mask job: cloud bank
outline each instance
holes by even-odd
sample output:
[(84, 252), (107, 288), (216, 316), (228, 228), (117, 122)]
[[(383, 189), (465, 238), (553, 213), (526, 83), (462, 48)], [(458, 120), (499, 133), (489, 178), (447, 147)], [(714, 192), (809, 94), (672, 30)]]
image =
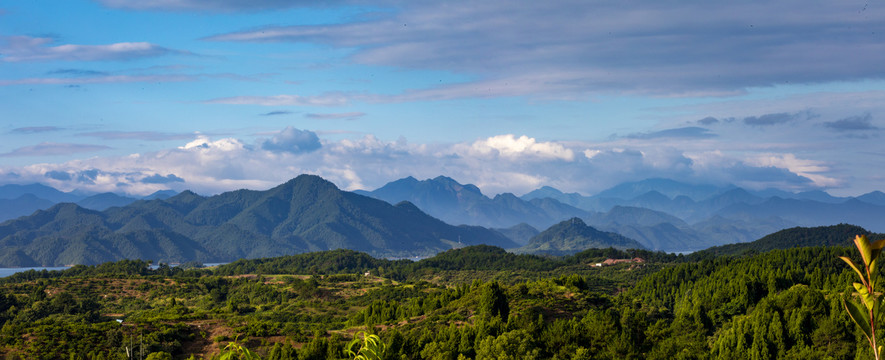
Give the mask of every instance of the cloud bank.
[[(424, 178), (446, 175), (463, 182), (476, 184), (488, 194), (504, 192), (525, 193), (546, 184), (564, 190), (592, 194), (624, 181), (661, 177), (685, 181), (721, 184), (731, 183), (752, 188), (775, 187), (790, 190), (822, 189), (839, 186), (844, 179), (834, 172), (833, 164), (787, 152), (713, 150), (699, 146), (681, 146), (683, 138), (655, 137), (651, 139), (624, 138), (599, 143), (543, 141), (524, 135), (502, 134), (469, 142), (426, 144), (412, 144), (402, 138), (395, 141), (381, 140), (372, 135), (335, 141), (323, 140), (313, 131), (288, 127), (268, 137), (255, 140), (252, 144), (240, 139), (200, 136), (174, 148), (119, 157), (97, 157), (60, 163), (0, 168), (0, 182), (46, 182), (59, 188), (125, 192), (144, 195), (163, 189), (191, 189), (205, 195), (242, 188), (267, 189), (303, 173), (318, 174), (349, 190), (377, 188), (390, 181), (409, 176)], [(43, 149), (20, 150), (12, 153), (72, 151), (70, 146), (42, 145)]]

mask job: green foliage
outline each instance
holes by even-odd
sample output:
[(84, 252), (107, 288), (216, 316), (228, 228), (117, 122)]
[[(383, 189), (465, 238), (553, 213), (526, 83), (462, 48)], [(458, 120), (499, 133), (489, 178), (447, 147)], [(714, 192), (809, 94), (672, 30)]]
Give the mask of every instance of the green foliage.
[[(188, 270), (162, 266), (152, 270), (147, 262), (125, 262), (86, 266), (0, 281), (0, 354), (26, 359), (121, 359), (127, 348), (148, 355), (198, 358), (206, 346), (225, 347), (230, 358), (247, 356), (237, 345), (266, 360), (354, 358), (372, 333), (385, 348), (379, 359), (477, 359), (481, 358), (598, 359), (711, 359), (715, 358), (850, 359), (866, 357), (862, 331), (855, 332), (839, 296), (857, 273), (837, 257), (846, 256), (859, 265), (863, 257), (845, 247), (825, 247), (777, 250), (738, 257), (716, 257), (693, 262), (682, 256), (639, 250), (593, 249), (562, 258), (510, 254), (494, 247), (480, 246), (452, 250), (418, 262), (375, 259), (358, 252), (341, 250), (237, 262), (221, 269)], [(590, 265), (605, 258), (646, 258), (642, 266), (622, 265), (597, 268)], [(347, 349), (351, 333), (365, 329)], [(227, 339), (248, 339), (229, 346)], [(875, 274), (870, 283), (881, 282)]]
[(243, 345), (234, 340), (228, 343), (222, 351), (219, 357), (219, 360), (261, 360), (261, 357), (256, 354)]
[[(364, 332), (358, 332), (354, 337), (354, 338), (345, 348), (345, 354), (355, 360), (380, 360), (384, 358), (385, 352), (385, 345), (379, 336), (372, 334), (367, 334)], [(356, 351), (352, 350), (357, 346), (359, 346)]]
[(851, 239), (856, 235), (867, 235), (874, 239), (885, 238), (885, 235), (871, 233), (861, 227), (847, 224), (838, 224), (838, 225), (815, 227), (796, 227), (779, 231), (765, 236), (752, 242), (716, 246), (689, 254), (688, 259), (695, 261), (706, 259), (712, 259), (719, 256), (732, 256), (751, 255), (778, 249), (819, 246), (853, 246)]
[(267, 191), (238, 190), (205, 198), (186, 191), (165, 200), (138, 201), (124, 207), (113, 207), (101, 212), (84, 209), (73, 204), (59, 204), (47, 210), (0, 224), (0, 245), (4, 250), (0, 260), (0, 266), (59, 266), (71, 264), (95, 264), (122, 259), (151, 259), (161, 262), (227, 262), (242, 258), (256, 258), (344, 248), (363, 251), (379, 257), (394, 256), (400, 257), (427, 256), (451, 248), (457, 241), (467, 245), (486, 244), (512, 248), (517, 245), (500, 233), (477, 226), (452, 226), (428, 215), (409, 204), (392, 205), (383, 201), (339, 190), (335, 185), (317, 176), (302, 175)]
[(854, 296), (860, 299), (842, 299), (845, 308), (853, 322), (859, 327), (870, 346), (875, 358), (879, 360), (884, 348), (878, 344), (877, 333), (877, 319), (881, 311), (883, 294), (876, 291), (876, 270), (877, 260), (885, 244), (885, 239), (870, 243), (865, 235), (857, 235), (853, 241), (860, 253), (863, 267), (858, 267), (853, 260), (845, 256), (839, 257), (853, 269), (861, 280), (861, 284), (857, 282), (852, 283), (855, 290)]

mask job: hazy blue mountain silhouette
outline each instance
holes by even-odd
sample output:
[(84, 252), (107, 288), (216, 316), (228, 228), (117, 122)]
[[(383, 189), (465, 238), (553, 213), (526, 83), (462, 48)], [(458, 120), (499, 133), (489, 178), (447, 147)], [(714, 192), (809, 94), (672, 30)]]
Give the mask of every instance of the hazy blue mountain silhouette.
[(545, 228), (565, 219), (586, 216), (588, 212), (550, 198), (527, 201), (509, 193), (500, 194), (492, 198), (487, 197), (473, 184), (461, 184), (453, 179), (443, 176), (434, 178), (420, 181), (412, 177), (396, 180), (372, 191), (359, 191), (359, 193), (393, 203), (408, 201), (414, 204), (427, 213), (451, 224), (465, 224), (499, 228), (506, 228), (521, 223), (526, 223), (536, 228)]

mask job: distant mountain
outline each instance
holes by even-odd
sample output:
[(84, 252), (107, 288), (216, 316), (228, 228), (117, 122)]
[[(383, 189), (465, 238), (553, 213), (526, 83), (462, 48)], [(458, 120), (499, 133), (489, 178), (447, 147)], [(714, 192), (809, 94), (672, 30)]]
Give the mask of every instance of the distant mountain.
[(531, 238), (539, 234), (539, 230), (525, 223), (521, 223), (509, 228), (499, 228), (494, 230), (504, 235), (516, 243), (520, 245), (526, 245)]
[(49, 208), (54, 204), (52, 201), (40, 198), (32, 194), (28, 193), (13, 199), (0, 199), (0, 222), (11, 219), (32, 214), (33, 213), (38, 210)]
[(615, 232), (635, 240), (651, 250), (674, 252), (694, 251), (717, 245), (732, 243), (752, 241), (767, 234), (796, 225), (776, 217), (766, 219), (756, 218), (751, 219), (729, 218), (714, 216), (691, 225), (677, 217), (666, 213), (645, 208), (626, 206), (615, 206), (609, 212), (594, 213), (586, 219), (588, 224), (603, 231)]
[(133, 202), (137, 201), (137, 199), (122, 196), (109, 192), (107, 193), (103, 193), (90, 196), (76, 202), (76, 204), (84, 208), (94, 210), (102, 211), (108, 208), (116, 206), (123, 206), (131, 204)]
[[(138, 199), (111, 193), (104, 193), (96, 194), (79, 191), (69, 192), (63, 192), (48, 186), (40, 184), (20, 185), (11, 184), (0, 186), (0, 222), (31, 214), (35, 211), (49, 209), (53, 204), (68, 202), (75, 203), (85, 208), (100, 211), (115, 206), (126, 206)], [(162, 190), (142, 198), (146, 200), (157, 199), (165, 199), (175, 195), (176, 191), (168, 190)]]
[(878, 191), (874, 191), (857, 197), (858, 200), (868, 203), (876, 205), (885, 206), (885, 193)]
[(718, 246), (691, 254), (692, 258), (703, 258), (727, 255), (733, 256), (770, 251), (777, 249), (786, 249), (798, 247), (823, 246), (853, 246), (853, 240), (856, 235), (867, 235), (871, 241), (885, 237), (885, 235), (874, 234), (859, 226), (844, 224), (815, 227), (796, 227), (779, 231), (768, 235), (751, 242)]
[(45, 185), (39, 184), (20, 185), (14, 184), (0, 185), (0, 199), (13, 199), (21, 197), (23, 195), (30, 194), (42, 199), (48, 200), (53, 203), (68, 202), (75, 202), (85, 197), (70, 193), (66, 193)]
[(197, 260), (205, 262), (224, 262), (244, 258), (268, 257), (312, 251), (344, 248), (367, 252), (375, 256), (398, 256), (431, 255), (443, 250), (470, 245), (485, 244), (511, 249), (517, 244), (495, 231), (473, 226), (451, 226), (426, 214), (410, 203), (404, 202), (394, 206), (379, 200), (340, 190), (329, 182), (315, 176), (303, 175), (267, 191), (238, 190), (206, 198), (187, 191), (165, 200), (137, 201), (123, 207), (113, 207), (101, 212), (85, 209), (73, 204), (58, 204), (47, 210), (0, 224), (0, 247), (7, 256), (0, 256), (0, 266), (45, 266), (82, 263), (87, 264), (129, 258), (151, 259), (166, 262)]
[(660, 193), (669, 198), (674, 198), (678, 196), (686, 196), (696, 201), (702, 200), (723, 192), (732, 187), (720, 187), (711, 185), (693, 184), (684, 183), (669, 179), (653, 178), (635, 182), (629, 182), (620, 184), (607, 190), (601, 192), (593, 197), (603, 198), (633, 199), (647, 193), (652, 191)]
[(568, 255), (592, 248), (641, 249), (646, 248), (634, 240), (615, 233), (600, 231), (587, 225), (580, 218), (573, 218), (557, 224), (540, 233), (531, 239), (528, 244), (514, 251), (518, 253), (561, 255)]
[(572, 206), (580, 209), (589, 210), (596, 210), (599, 206), (598, 201), (591, 198), (583, 196), (577, 193), (564, 193), (550, 186), (544, 186), (519, 197), (522, 199), (528, 201), (547, 198), (554, 199), (564, 204)]
[(844, 202), (851, 198), (841, 197), (835, 197), (823, 191), (819, 190), (815, 190), (811, 191), (806, 191), (795, 194), (794, 198), (802, 200), (811, 200), (819, 202), (835, 204)]
[(796, 224), (782, 219), (775, 216), (766, 218), (749, 216), (745, 218), (726, 218), (715, 215), (706, 220), (692, 224), (692, 228), (698, 236), (708, 240), (710, 245), (718, 245), (747, 242), (756, 240), (765, 235), (787, 228), (796, 226)]
[(843, 223), (849, 223), (858, 225), (876, 232), (885, 232), (885, 206), (872, 204), (852, 198), (842, 203), (827, 203), (810, 200), (786, 199), (775, 197), (758, 204), (736, 204), (725, 208), (716, 212), (717, 215), (728, 218), (767, 218), (778, 217), (800, 226), (812, 226), (829, 225)]
[(587, 223), (601, 230), (614, 232), (636, 240), (646, 248), (653, 250), (676, 251), (684, 251), (701, 249), (717, 244), (711, 239), (707, 239), (700, 236), (686, 223), (677, 217), (661, 212), (637, 207), (616, 206), (606, 213), (597, 213), (587, 218)]
[[(635, 239), (652, 249), (671, 251), (682, 251), (729, 243), (751, 241), (769, 233), (796, 226), (817, 226), (851, 222), (878, 232), (885, 232), (885, 193), (873, 192), (854, 198), (834, 197), (823, 191), (812, 191), (792, 193), (774, 189), (750, 191), (732, 186), (717, 187), (708, 185), (696, 186), (665, 179), (649, 179), (637, 182), (624, 183), (589, 197), (584, 197), (577, 194), (565, 194), (555, 188), (545, 187), (526, 194), (523, 199), (531, 199), (541, 196), (548, 196), (580, 207), (585, 210), (600, 212), (587, 217), (589, 223), (600, 229), (617, 232)], [(625, 207), (646, 209), (675, 216), (682, 221), (667, 221), (656, 224), (637, 224), (624, 220), (601, 219), (610, 211), (623, 212)]]
[(177, 195), (177, 192), (173, 190), (160, 190), (142, 198), (144, 200), (167, 199), (176, 195)]
[(429, 214), (451, 224), (465, 224), (499, 228), (505, 228), (521, 223), (526, 223), (537, 228), (545, 228), (563, 219), (586, 216), (588, 212), (552, 199), (540, 199), (536, 201), (527, 201), (509, 193), (500, 194), (492, 198), (485, 196), (476, 186), (469, 184), (463, 185), (448, 177), (440, 176), (439, 177), (420, 181), (412, 177), (405, 178), (391, 182), (380, 188), (373, 191), (358, 191), (357, 193), (393, 203), (407, 200)]

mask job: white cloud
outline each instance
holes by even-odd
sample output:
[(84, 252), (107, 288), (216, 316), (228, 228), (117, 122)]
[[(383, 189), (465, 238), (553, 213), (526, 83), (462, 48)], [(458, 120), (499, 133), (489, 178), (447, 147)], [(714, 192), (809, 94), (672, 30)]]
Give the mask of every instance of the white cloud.
[(696, 183), (733, 184), (755, 188), (774, 187), (791, 190), (804, 190), (842, 186), (845, 178), (826, 161), (799, 157), (789, 152), (700, 148), (679, 148), (679, 142), (664, 144), (660, 140), (622, 139), (607, 143), (541, 142), (528, 136), (500, 135), (472, 142), (424, 144), (412, 144), (401, 138), (390, 142), (368, 134), (360, 138), (321, 142), (321, 146), (311, 151), (281, 151), (260, 146), (276, 140), (280, 146), (293, 142), (299, 146), (305, 141), (315, 145), (311, 131), (287, 128), (249, 145), (238, 139), (201, 136), (175, 148), (120, 157), (97, 157), (54, 164), (41, 164), (22, 167), (0, 167), (0, 182), (45, 182), (65, 190), (121, 191), (145, 195), (164, 188), (191, 189), (204, 195), (242, 188), (267, 189), (303, 173), (317, 174), (345, 189), (373, 189), (393, 180), (409, 176), (428, 178), (445, 175), (464, 183), (477, 184), (488, 196), (503, 192), (525, 193), (546, 184), (564, 191), (592, 194), (623, 182), (659, 177)]
[(460, 147), (458, 153), (464, 156), (474, 156), (493, 157), (498, 156), (507, 158), (538, 159), (544, 159), (548, 160), (555, 159), (567, 161), (574, 161), (574, 151), (554, 142), (537, 142), (536, 139), (523, 135), (518, 138), (511, 134), (490, 137), (486, 139), (476, 141), (468, 147)]
[(747, 160), (749, 164), (760, 167), (773, 167), (786, 169), (793, 173), (807, 178), (813, 181), (815, 185), (822, 187), (832, 187), (840, 185), (840, 181), (835, 178), (823, 175), (832, 169), (821, 161), (802, 159), (797, 158), (794, 154), (787, 153), (785, 154), (760, 154)]
[(240, 140), (232, 138), (227, 138), (214, 141), (210, 140), (208, 136), (200, 136), (196, 139), (189, 142), (183, 146), (179, 147), (179, 149), (186, 150), (198, 150), (205, 153), (218, 151), (225, 152), (245, 150), (245, 145)]
[(47, 46), (56, 40), (49, 38), (39, 38), (24, 36), (10, 36), (0, 39), (3, 43), (0, 47), (0, 61), (10, 62), (61, 61), (109, 61), (128, 60), (172, 54), (181, 54), (185, 52), (168, 49), (157, 45), (145, 42), (126, 42), (103, 45), (83, 45), (67, 44), (55, 46)]

